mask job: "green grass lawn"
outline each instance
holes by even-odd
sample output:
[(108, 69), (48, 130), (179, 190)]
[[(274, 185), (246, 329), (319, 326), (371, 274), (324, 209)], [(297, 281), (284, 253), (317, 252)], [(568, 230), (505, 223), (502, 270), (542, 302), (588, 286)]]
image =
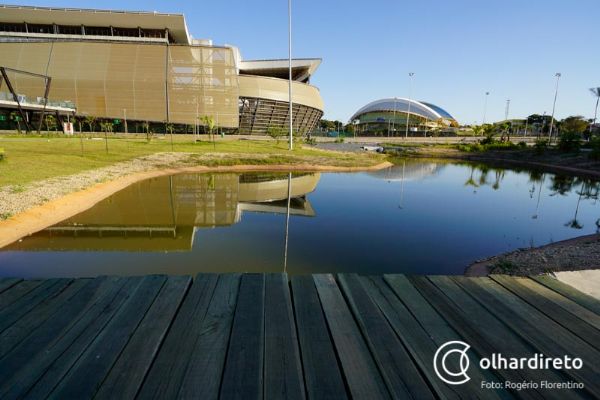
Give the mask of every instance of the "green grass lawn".
[[(68, 175), (159, 152), (183, 152), (196, 153), (198, 157), (198, 165), (213, 165), (305, 163), (346, 166), (367, 166), (383, 161), (383, 157), (369, 154), (351, 154), (332, 152), (302, 147), (299, 142), (291, 153), (287, 149), (287, 142), (280, 142), (260, 140), (237, 140), (217, 138), (215, 144), (206, 140), (195, 143), (192, 137), (174, 135), (173, 148), (169, 137), (155, 137), (148, 143), (144, 137), (109, 137), (107, 154), (104, 140), (81, 139), (77, 137), (28, 137), (21, 135), (0, 135), (0, 147), (4, 149), (4, 160), (0, 161), (0, 186), (25, 184), (30, 182), (58, 176)], [(226, 153), (228, 157), (218, 157), (210, 158), (210, 153)], [(261, 158), (256, 155), (269, 155)]]

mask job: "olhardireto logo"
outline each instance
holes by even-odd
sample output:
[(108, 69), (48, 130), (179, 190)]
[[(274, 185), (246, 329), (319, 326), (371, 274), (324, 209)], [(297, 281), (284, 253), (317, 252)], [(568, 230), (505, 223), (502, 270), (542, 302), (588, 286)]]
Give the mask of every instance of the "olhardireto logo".
[[(439, 347), (434, 355), (433, 362), (434, 369), (439, 379), (450, 385), (462, 385), (471, 379), (468, 373), (470, 365), (470, 361), (467, 351), (472, 347), (463, 341), (448, 341)], [(535, 354), (531, 357), (505, 357), (500, 353), (493, 353), (490, 358), (484, 357), (480, 359), (479, 366), (482, 370), (492, 369), (497, 370), (519, 370), (526, 369), (537, 370), (554, 369), (561, 370), (580, 369), (584, 366), (581, 358), (574, 358), (566, 355), (562, 357), (547, 357), (542, 354)], [(498, 383), (490, 386), (488, 382), (482, 381), (482, 387), (497, 388), (512, 388), (511, 382)], [(570, 382), (567, 386), (560, 386), (560, 388), (576, 388), (581, 389), (585, 387), (583, 383)], [(546, 380), (539, 383), (532, 382), (534, 388), (549, 384)]]

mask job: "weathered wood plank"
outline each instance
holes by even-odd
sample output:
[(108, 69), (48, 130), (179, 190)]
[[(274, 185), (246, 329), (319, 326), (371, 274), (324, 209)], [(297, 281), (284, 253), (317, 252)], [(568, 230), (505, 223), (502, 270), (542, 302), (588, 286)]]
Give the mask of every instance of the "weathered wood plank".
[(264, 391), (263, 384), (264, 346), (264, 297), (265, 279), (263, 274), (247, 274), (242, 277), (240, 286), (224, 373), (220, 393), (220, 399), (262, 399)]
[(1, 293), (12, 287), (18, 283), (22, 281), (22, 279), (16, 278), (3, 278), (1, 279), (0, 280), (0, 293)]
[(162, 287), (155, 300), (150, 307), (108, 375), (94, 398), (99, 399), (134, 399), (150, 367), (184, 297), (191, 284), (191, 277), (181, 276), (170, 276)]
[[(587, 321), (582, 319), (580, 315), (574, 315), (570, 306), (568, 311), (565, 304), (570, 301), (550, 289), (544, 287), (526, 278), (516, 278), (499, 275), (492, 275), (491, 278), (551, 318), (595, 348), (600, 350), (600, 331)], [(561, 296), (564, 302), (556, 299), (550, 299), (553, 294), (557, 296)], [(596, 315), (578, 306), (582, 310), (596, 317)], [(531, 283), (538, 286), (530, 286), (529, 283)], [(576, 302), (569, 304), (577, 306)]]
[(241, 278), (241, 274), (224, 274), (219, 276), (218, 282), (205, 317), (200, 328), (201, 335), (196, 342), (194, 347), (190, 349), (190, 360), (178, 394), (179, 398), (217, 399), (218, 395), (226, 357)]
[(71, 301), (79, 292), (81, 289), (92, 282), (86, 279), (78, 279), (73, 282), (55, 297), (47, 299), (24, 316), (17, 321), (11, 326), (0, 334), (0, 359), (27, 337), (56, 313), (67, 306), (66, 302)]
[(215, 274), (198, 274), (186, 296), (166, 337), (140, 390), (139, 397), (143, 399), (158, 399), (173, 398), (179, 390), (190, 360), (190, 349), (194, 347), (202, 332), (200, 328), (207, 313), (209, 304), (213, 296), (219, 275)]
[(382, 377), (359, 330), (347, 305), (332, 275), (319, 275), (313, 276), (322, 306), (342, 367), (351, 394), (354, 399), (386, 399), (390, 396)]
[(39, 280), (24, 280), (12, 286), (6, 290), (0, 293), (0, 311), (12, 304), (23, 296), (30, 292), (43, 283), (45, 281)]
[(405, 275), (384, 275), (384, 279), (390, 286), (394, 292), (416, 318), (438, 347), (448, 341), (455, 340), (460, 340), (460, 336), (448, 323), (440, 314), (413, 285)]
[(4, 308), (0, 313), (0, 332), (2, 332), (41, 303), (46, 300), (51, 299), (67, 287), (73, 280), (68, 279), (51, 279), (44, 282), (33, 290), (21, 297), (10, 305)]
[(532, 291), (537, 293), (544, 298), (566, 310), (588, 324), (600, 331), (600, 315), (593, 312), (564, 296), (547, 287), (527, 278), (520, 278), (516, 281)]
[(307, 394), (309, 399), (320, 400), (328, 399), (333, 400), (338, 399), (342, 400), (348, 398), (331, 339), (314, 282), (311, 275), (292, 276), (291, 281), (294, 307), (306, 386)]
[(265, 274), (265, 328), (264, 399), (305, 399), (304, 383), (295, 324), (289, 290), (287, 274)]
[[(448, 278), (443, 276), (414, 276), (409, 278), (415, 286), (452, 326), (461, 336), (463, 341), (471, 346), (480, 356), (489, 358), (495, 353), (501, 353), (505, 357), (533, 357), (533, 350), (522, 339), (509, 329)], [(532, 380), (538, 382), (543, 380), (554, 381), (561, 381), (565, 379), (554, 371), (518, 370), (501, 369), (494, 372), (504, 379), (515, 382)], [(530, 398), (559, 398), (569, 395), (550, 391), (535, 390), (518, 392), (520, 396)]]
[(137, 282), (135, 279), (107, 278), (101, 282), (94, 292), (83, 291), (50, 319), (19, 345), (0, 362), (0, 375), (7, 378), (0, 387), (0, 398), (19, 398), (25, 395), (34, 396), (37, 392), (48, 393), (75, 361), (79, 355), (97, 335), (99, 331), (115, 312)]
[(150, 307), (166, 280), (165, 276), (145, 276), (136, 289), (121, 308), (81, 356), (52, 392), (51, 397), (64, 399), (68, 398), (75, 399), (92, 398), (98, 389), (140, 322), (144, 315)]
[(385, 318), (358, 279), (355, 274), (343, 274), (338, 277), (339, 281), (360, 328), (388, 388), (393, 398), (406, 398), (410, 397), (422, 399), (433, 399), (434, 395), (429, 389), (402, 343), (397, 337)]
[[(385, 277), (376, 276), (362, 278), (365, 286), (371, 285), (370, 295), (375, 299), (399, 337), (401, 338), (426, 377), (429, 383), (436, 391), (440, 398), (454, 399), (459, 398), (471, 398), (475, 392), (479, 397), (489, 399), (512, 398), (508, 391), (498, 389), (481, 391), (480, 382), (485, 381), (499, 381), (498, 377), (488, 371), (483, 371), (477, 368), (472, 368), (469, 372), (471, 380), (461, 385), (449, 385), (440, 380), (433, 369), (432, 361), (439, 346), (448, 341), (457, 340), (463, 340), (462, 336), (451, 328), (445, 321), (436, 321), (442, 318), (404, 275), (385, 275)], [(478, 365), (480, 360), (473, 352), (467, 352), (471, 365)], [(442, 332), (429, 332), (432, 326), (444, 328)]]
[[(573, 357), (580, 357), (585, 361), (582, 369), (563, 370), (562, 373), (569, 375), (576, 381), (585, 383), (585, 390), (595, 397), (600, 397), (600, 383), (597, 378), (599, 373), (598, 369), (593, 367), (595, 360), (600, 359), (600, 354), (573, 335), (565, 334), (563, 328), (546, 317), (537, 310), (510, 293), (489, 278), (477, 278), (453, 277), (453, 280), (493, 314), (496, 318), (500, 319), (521, 337), (546, 356), (555, 357), (562, 357), (566, 355)], [(581, 346), (576, 346), (579, 340)]]
[(597, 299), (578, 290), (573, 287), (547, 275), (541, 275), (537, 276), (531, 276), (530, 278), (543, 285), (566, 297), (600, 316), (600, 301)]
[(98, 335), (52, 392), (51, 397), (62, 399), (67, 398), (92, 398), (95, 394), (119, 355), (122, 351), (143, 317), (154, 301), (158, 293), (166, 281), (166, 276), (145, 276), (136, 289), (125, 303)]

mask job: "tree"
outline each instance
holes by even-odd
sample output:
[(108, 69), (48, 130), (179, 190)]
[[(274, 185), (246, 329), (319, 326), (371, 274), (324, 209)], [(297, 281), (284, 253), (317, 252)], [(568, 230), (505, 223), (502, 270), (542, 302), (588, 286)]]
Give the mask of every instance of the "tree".
[(17, 123), (17, 129), (19, 134), (22, 134), (20, 122), (21, 118), (18, 112), (14, 111), (9, 114), (9, 118)]
[(94, 116), (86, 116), (85, 119), (85, 124), (87, 125), (90, 132), (93, 132), (96, 122), (96, 117)]
[(56, 117), (55, 119), (54, 115), (49, 114), (44, 117), (44, 123), (46, 127), (46, 131), (49, 133), (50, 129), (52, 129), (56, 130), (57, 124)]
[(595, 98), (596, 96), (596, 100), (594, 116), (592, 123), (591, 125), (590, 123), (590, 135), (595, 124), (597, 120), (597, 116), (598, 108), (600, 100), (600, 87), (596, 87), (594, 88), (590, 88), (590, 91)]
[(581, 134), (588, 128), (588, 122), (581, 116), (571, 116), (564, 119), (560, 122), (561, 131), (566, 132), (572, 133)]
[(215, 144), (213, 131), (215, 127), (215, 120), (213, 116), (209, 115), (206, 115), (202, 117), (202, 121), (208, 130), (209, 138), (209, 140), (212, 136), (213, 146), (215, 148)]
[(588, 129), (588, 122), (581, 116), (571, 116), (566, 118), (560, 122), (561, 136), (560, 134), (558, 145), (559, 149), (566, 151), (578, 151), (582, 134)]
[(474, 136), (481, 136), (481, 135), (483, 132), (483, 126), (479, 125), (475, 125), (471, 126), (471, 128), (472, 131)]
[(269, 126), (267, 129), (267, 135), (270, 135), (269, 136), (277, 141), (277, 144), (279, 144), (280, 138), (284, 136), (286, 134), (286, 130), (284, 128), (277, 126)]

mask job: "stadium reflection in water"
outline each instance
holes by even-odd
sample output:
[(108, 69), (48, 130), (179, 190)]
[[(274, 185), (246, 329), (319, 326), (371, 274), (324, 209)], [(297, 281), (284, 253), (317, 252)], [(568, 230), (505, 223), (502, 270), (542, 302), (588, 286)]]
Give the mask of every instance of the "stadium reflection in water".
[(593, 233), (600, 230), (599, 183), (590, 180), (535, 171), (497, 168), (482, 164), (420, 160), (406, 160), (391, 168), (368, 173), (304, 173), (184, 174), (155, 178), (137, 183), (107, 198), (88, 210), (0, 250), (0, 277), (74, 277), (108, 275), (179, 274), (194, 275), (201, 272), (268, 272), (309, 273), (342, 272), (372, 273), (462, 274), (469, 263), (495, 254)]

